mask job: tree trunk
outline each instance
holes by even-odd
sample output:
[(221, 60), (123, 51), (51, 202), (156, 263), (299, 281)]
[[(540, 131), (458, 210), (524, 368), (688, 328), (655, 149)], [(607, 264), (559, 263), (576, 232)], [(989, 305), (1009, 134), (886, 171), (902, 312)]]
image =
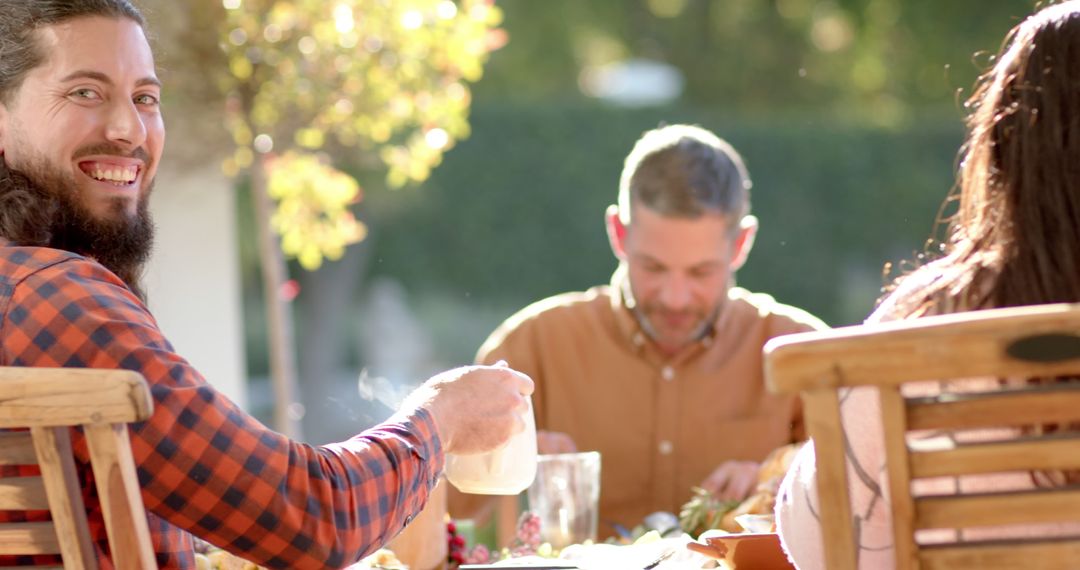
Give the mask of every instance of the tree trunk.
[[(338, 382), (347, 363), (347, 352), (356, 342), (348, 321), (357, 317), (355, 310), (358, 289), (367, 265), (370, 235), (364, 241), (349, 246), (341, 259), (324, 263), (317, 271), (304, 273), (298, 277), (302, 286), (299, 302), (301, 319), (299, 323), (299, 365), (303, 382), (303, 401), (310, 413), (304, 429), (312, 443), (338, 441), (383, 418), (368, 418), (355, 408), (357, 398), (355, 380), (348, 385)], [(343, 388), (352, 393), (340, 393)]]
[(268, 352), (270, 360), (271, 381), (274, 393), (274, 408), (273, 417), (274, 429), (293, 439), (302, 439), (301, 420), (303, 414), (302, 408), (297, 401), (297, 386), (293, 321), (290, 302), (281, 293), (288, 276), (287, 269), (277, 236), (270, 226), (274, 205), (267, 192), (267, 175), (264, 155), (257, 153), (251, 169), (251, 191), (258, 236), (265, 304), (268, 327)]

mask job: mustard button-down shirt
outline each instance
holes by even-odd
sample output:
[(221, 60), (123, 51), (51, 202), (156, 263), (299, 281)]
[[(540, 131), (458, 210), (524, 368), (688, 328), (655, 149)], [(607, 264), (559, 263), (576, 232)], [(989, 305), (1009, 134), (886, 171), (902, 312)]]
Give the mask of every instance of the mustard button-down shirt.
[(762, 347), (770, 337), (825, 328), (822, 322), (805, 311), (776, 302), (772, 297), (733, 287), (710, 332), (674, 356), (663, 355), (646, 336), (628, 306), (624, 274), (617, 270), (611, 285), (549, 298), (524, 309), (501, 325), (481, 347), (477, 361), (490, 364), (501, 359), (531, 376), (537, 385), (533, 399), (538, 429), (569, 433), (580, 450), (601, 452), (601, 535), (610, 534), (613, 521), (629, 528), (640, 523), (645, 515), (658, 510), (676, 512), (713, 470), (726, 460), (762, 460), (774, 448), (803, 438), (800, 402), (793, 397), (770, 394), (764, 385)]

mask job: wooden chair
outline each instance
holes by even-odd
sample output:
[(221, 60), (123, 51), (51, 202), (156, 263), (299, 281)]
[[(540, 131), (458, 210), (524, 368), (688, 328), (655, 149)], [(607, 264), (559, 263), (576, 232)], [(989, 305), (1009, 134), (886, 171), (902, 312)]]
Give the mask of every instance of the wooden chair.
[(72, 450), (69, 427), (81, 427), (87, 443), (104, 517), (113, 564), (119, 570), (144, 570), (157, 568), (137, 479), (126, 424), (147, 419), (151, 415), (152, 403), (147, 385), (140, 374), (123, 370), (57, 369), (0, 367), (0, 429), (30, 428), (26, 430), (0, 432), (0, 465), (39, 465), (41, 477), (0, 477), (0, 510), (49, 510), (52, 522), (0, 523), (0, 555), (35, 554), (61, 554), (64, 568), (95, 569), (98, 563), (91, 538)]
[(900, 388), (907, 382), (979, 378), (1015, 379), (1080, 376), (1080, 305), (1059, 304), (962, 313), (780, 337), (766, 344), (766, 377), (771, 391), (802, 394), (808, 431), (815, 444), (819, 509), (828, 569), (855, 569), (856, 558), (838, 394), (841, 387), (874, 386), (879, 390), (884, 437), (883, 445), (893, 517), (896, 568), (1074, 568), (1080, 565), (1080, 538), (1026, 539), (919, 545), (914, 532), (923, 529), (952, 529), (1047, 522), (1080, 521), (1080, 490), (1075, 486), (1012, 492), (912, 497), (913, 479), (1038, 470), (1080, 469), (1080, 438), (1075, 433), (1027, 434), (997, 442), (958, 444), (949, 449), (919, 450), (908, 432), (922, 430), (958, 431), (1007, 426), (1063, 425), (1080, 420), (1080, 385), (1063, 383), (1001, 388), (975, 394), (904, 398)]

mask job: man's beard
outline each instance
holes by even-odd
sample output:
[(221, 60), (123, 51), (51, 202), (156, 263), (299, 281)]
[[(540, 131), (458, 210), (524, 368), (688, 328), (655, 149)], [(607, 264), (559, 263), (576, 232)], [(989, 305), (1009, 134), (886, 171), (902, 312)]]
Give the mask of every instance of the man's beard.
[(708, 312), (698, 311), (697, 320), (693, 327), (689, 328), (687, 333), (678, 338), (665, 337), (654, 323), (650, 315), (658, 312), (654, 305), (637, 304), (633, 311), (644, 333), (655, 342), (685, 346), (702, 339), (712, 331), (715, 322), (722, 308), (722, 304), (718, 304), (715, 308)]
[(0, 236), (16, 245), (46, 247), (72, 252), (92, 258), (117, 275), (141, 299), (146, 299), (140, 283), (143, 266), (151, 253), (154, 230), (147, 203), (148, 191), (140, 195), (135, 216), (127, 216), (120, 201), (115, 205), (115, 218), (98, 219), (82, 204), (76, 182), (51, 170), (43, 157), (37, 157), (18, 171), (8, 167), (0, 156)]

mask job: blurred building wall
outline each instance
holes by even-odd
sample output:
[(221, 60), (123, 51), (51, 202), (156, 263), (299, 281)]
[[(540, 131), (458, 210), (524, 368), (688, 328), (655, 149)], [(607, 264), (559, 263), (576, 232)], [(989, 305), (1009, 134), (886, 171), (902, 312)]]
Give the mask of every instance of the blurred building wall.
[(205, 376), (208, 381), (242, 407), (248, 406), (243, 335), (240, 268), (238, 262), (235, 185), (221, 174), (220, 165), (232, 147), (222, 116), (224, 103), (214, 80), (214, 71), (222, 65), (216, 25), (221, 16), (221, 3), (177, 2), (170, 0), (141, 0), (137, 2), (149, 21), (150, 34), (160, 77), (164, 83), (163, 108), (168, 137), (150, 206), (158, 229), (154, 253), (145, 277), (150, 309), (177, 352)]
[(198, 168), (169, 168), (168, 151), (150, 204), (158, 228), (154, 255), (145, 277), (151, 311), (178, 353), (189, 361), (217, 388), (242, 407), (246, 406), (246, 373), (244, 363), (240, 275), (236, 242), (235, 194), (232, 183), (222, 175), (216, 161)]

